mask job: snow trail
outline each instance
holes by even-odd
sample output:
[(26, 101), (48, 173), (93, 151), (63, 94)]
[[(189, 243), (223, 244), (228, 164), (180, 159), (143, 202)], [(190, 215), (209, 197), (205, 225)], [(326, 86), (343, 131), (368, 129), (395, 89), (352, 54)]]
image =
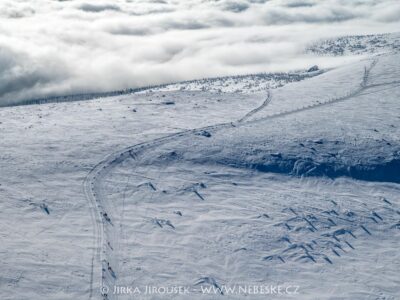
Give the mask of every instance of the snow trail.
[(258, 107), (252, 110), (245, 115), (237, 121), (239, 122), (237, 123), (241, 123), (245, 121), (255, 114), (263, 109), (270, 103), (272, 99), (272, 95), (270, 90), (268, 90), (267, 93), (267, 97), (265, 101)]

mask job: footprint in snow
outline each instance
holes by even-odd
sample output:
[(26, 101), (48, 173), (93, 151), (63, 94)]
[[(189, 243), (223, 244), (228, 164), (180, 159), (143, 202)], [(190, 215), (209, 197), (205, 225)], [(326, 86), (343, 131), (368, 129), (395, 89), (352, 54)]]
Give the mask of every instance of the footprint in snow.
[(45, 213), (49, 215), (50, 213), (50, 211), (48, 207), (48, 206), (44, 203), (40, 204), (39, 206)]
[(164, 219), (160, 219), (156, 218), (152, 220), (154, 224), (155, 224), (161, 228), (165, 227), (163, 226), (168, 226), (173, 229), (175, 229), (175, 227), (171, 222), (170, 220)]

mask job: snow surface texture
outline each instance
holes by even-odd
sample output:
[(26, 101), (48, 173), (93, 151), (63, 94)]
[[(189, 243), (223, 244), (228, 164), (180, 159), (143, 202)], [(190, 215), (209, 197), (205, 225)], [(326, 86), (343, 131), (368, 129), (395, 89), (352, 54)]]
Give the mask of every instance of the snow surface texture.
[[(167, 91), (117, 96), (93, 101), (1, 108), (0, 113), (0, 182), (2, 218), (0, 224), (2, 238), (0, 292), (0, 299), (188, 299), (188, 295), (116, 295), (112, 293), (113, 286), (188, 286), (191, 290), (190, 299), (266, 299), (265, 295), (230, 294), (224, 287), (238, 285), (268, 285), (299, 286), (298, 295), (280, 295), (279, 299), (396, 299), (400, 292), (399, 220), (400, 214), (398, 165), (400, 150), (399, 135), (400, 57), (397, 53), (372, 57), (300, 82), (291, 83), (263, 94), (217, 93), (198, 91)], [(217, 287), (217, 295), (202, 293), (201, 287)]]
[[(245, 107), (258, 105), (262, 100), (257, 96), (246, 96), (227, 94), (220, 95), (191, 92), (173, 92), (153, 95), (131, 95), (90, 101), (1, 108), (0, 113), (0, 130), (1, 134), (0, 151), (0, 184), (1, 210), (4, 216), (0, 221), (2, 240), (0, 255), (1, 261), (0, 299), (89, 299), (91, 271), (97, 277), (101, 272), (101, 268), (92, 268), (92, 260), (98, 258), (92, 256), (93, 231), (88, 204), (81, 184), (92, 167), (113, 149), (120, 149), (135, 143), (152, 140), (158, 137), (190, 128), (205, 126), (210, 123), (219, 123), (240, 118)], [(93, 285), (93, 299), (99, 298), (100, 292), (97, 285)], [(164, 104), (172, 98), (175, 105)], [(43, 209), (46, 204), (50, 214)]]

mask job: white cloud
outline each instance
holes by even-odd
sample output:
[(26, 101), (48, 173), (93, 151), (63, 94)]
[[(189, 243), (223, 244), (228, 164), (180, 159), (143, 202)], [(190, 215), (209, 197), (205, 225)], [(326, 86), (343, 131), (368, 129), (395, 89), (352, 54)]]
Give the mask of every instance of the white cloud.
[[(228, 0), (214, 1), (192, 0), (183, 1), (173, 0), (144, 1), (140, 0), (79, 0), (71, 1), (37, 0), (2, 0), (0, 4), (0, 102), (12, 102), (43, 96), (104, 91), (211, 76), (230, 75), (266, 71), (284, 71), (308, 66), (314, 60), (302, 52), (306, 44), (314, 40), (339, 35), (372, 33), (394, 31), (399, 28), (400, 4), (393, 0), (378, 1), (372, 0), (355, 1), (339, 0)], [(314, 59), (323, 64), (322, 59)]]

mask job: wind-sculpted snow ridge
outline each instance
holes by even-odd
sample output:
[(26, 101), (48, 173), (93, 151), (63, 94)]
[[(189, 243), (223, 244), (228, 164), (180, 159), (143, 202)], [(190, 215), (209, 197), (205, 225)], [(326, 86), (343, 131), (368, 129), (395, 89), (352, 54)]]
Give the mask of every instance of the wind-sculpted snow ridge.
[(31, 99), (15, 102), (11, 101), (7, 102), (1, 102), (0, 107), (55, 103), (81, 101), (120, 96), (138, 93), (146, 93), (176, 91), (198, 91), (223, 93), (221, 92), (252, 94), (266, 91), (270, 89), (281, 87), (289, 83), (296, 82), (322, 74), (324, 70), (306, 71), (305, 70), (288, 73), (267, 73), (233, 76), (220, 77), (186, 81), (175, 83), (125, 89), (116, 91), (92, 93), (86, 93)]
[(335, 56), (348, 55), (355, 55), (370, 54), (390, 52), (394, 52), (398, 53), (400, 50), (400, 33), (394, 33), (392, 34), (361, 35), (342, 37), (320, 41), (308, 47), (307, 52), (320, 55), (331, 55)]
[(301, 176), (325, 176), (331, 178), (335, 178), (345, 176), (359, 180), (389, 182), (400, 183), (400, 145), (398, 140), (387, 140), (383, 139), (377, 140), (373, 139), (350, 140), (328, 140), (318, 139), (313, 141), (307, 140), (300, 140), (291, 142), (287, 141), (274, 148), (264, 148), (255, 146), (241, 149), (247, 152), (247, 157), (225, 158), (217, 159), (216, 162), (236, 167), (244, 167), (253, 169), (264, 172), (280, 173)]

